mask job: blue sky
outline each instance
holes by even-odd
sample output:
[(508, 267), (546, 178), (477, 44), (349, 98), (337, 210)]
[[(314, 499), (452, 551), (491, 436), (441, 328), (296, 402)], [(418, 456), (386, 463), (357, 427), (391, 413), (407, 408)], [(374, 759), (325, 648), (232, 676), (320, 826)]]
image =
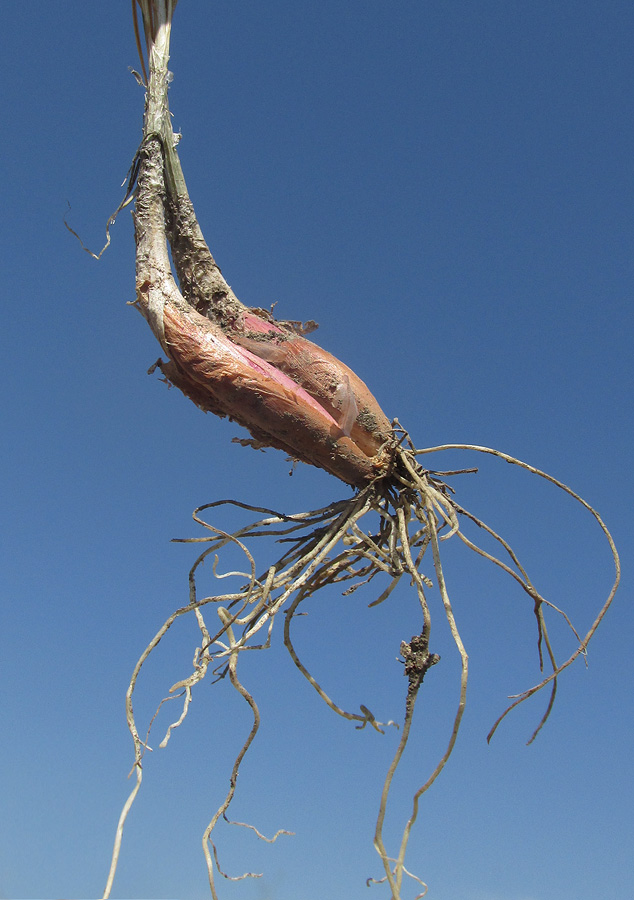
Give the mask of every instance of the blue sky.
[[(597, 507), (614, 535), (624, 563), (624, 584), (588, 655), (562, 677), (553, 717), (534, 745), (524, 747), (544, 708), (544, 696), (514, 712), (488, 747), (484, 738), (510, 695), (538, 680), (530, 605), (512, 583), (451, 541), (445, 545), (446, 577), (473, 667), (466, 716), (453, 758), (422, 804), (406, 865), (429, 884), (429, 900), (572, 900), (584, 895), (630, 900), (632, 879), (631, 524), (633, 218), (632, 5), (624, 2), (513, 0), (313, 3), (181, 0), (173, 23), (171, 104), (189, 188), (211, 249), (241, 301), (321, 323), (315, 339), (354, 368), (421, 447), (459, 441), (496, 447), (553, 473)], [(145, 372), (159, 350), (144, 320), (125, 303), (134, 298), (134, 252), (130, 211), (122, 212), (101, 262), (89, 259), (63, 225), (64, 217), (96, 249), (140, 138), (143, 93), (127, 70), (137, 64), (129, 4), (34, 3), (3, 8), (3, 329), (2, 556), (0, 797), (0, 899), (100, 897), (133, 756), (122, 701), (134, 662), (167, 615), (185, 601), (192, 549), (169, 540), (198, 534), (189, 516), (194, 506), (227, 496), (290, 511), (317, 507), (349, 491), (323, 472), (299, 465), (291, 479), (283, 453), (255, 453), (230, 442), (242, 429), (206, 415)], [(262, 708), (263, 728), (244, 765), (232, 814), (266, 832), (295, 831), (272, 847), (229, 829), (217, 838), (225, 870), (265, 872), (260, 881), (220, 884), (223, 899), (280, 900), (386, 897), (386, 888), (364, 886), (381, 868), (371, 845), (380, 787), (398, 735), (356, 730), (323, 706), (286, 655), (279, 630), (272, 650), (244, 658), (243, 676)], [(233, 758), (250, 726), (244, 709), (225, 684), (199, 687), (187, 723), (146, 760), (144, 784), (127, 826), (113, 898), (209, 897), (199, 839), (224, 793)], [(481, 473), (456, 479), (460, 501), (510, 539), (541, 590), (585, 630), (610, 589), (613, 568), (607, 546), (591, 517), (558, 492), (501, 462), (456, 452), (437, 457), (437, 469), (479, 465)], [(366, 609), (375, 594), (325, 595), (297, 626), (298, 643), (311, 666), (344, 706), (368, 705), (380, 720), (401, 718), (404, 678), (395, 660), (400, 642), (420, 630), (415, 599), (404, 584), (385, 605)], [(386, 832), (394, 842), (410, 801), (446, 744), (457, 697), (457, 662), (434, 594), (432, 648), (443, 657), (425, 681), (410, 747), (397, 780)], [(136, 712), (146, 722), (171, 684), (189, 670), (196, 626), (183, 623), (160, 646), (139, 687)], [(570, 638), (555, 624), (563, 655)]]

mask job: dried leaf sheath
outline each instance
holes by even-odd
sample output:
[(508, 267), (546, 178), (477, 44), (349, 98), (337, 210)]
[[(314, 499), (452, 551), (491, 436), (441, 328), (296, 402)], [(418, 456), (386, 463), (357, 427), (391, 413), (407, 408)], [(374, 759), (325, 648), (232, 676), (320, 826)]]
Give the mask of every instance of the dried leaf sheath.
[[(322, 468), (349, 484), (360, 486), (385, 474), (389, 467), (391, 426), (372, 394), (351, 369), (285, 324), (240, 303), (224, 280), (202, 237), (187, 191), (174, 144), (167, 104), (167, 68), (170, 22), (160, 23), (155, 17), (149, 48), (149, 76), (143, 143), (140, 158), (135, 219), (137, 250), (137, 303), (170, 360), (160, 365), (165, 375), (202, 409), (233, 419), (246, 427), (260, 444), (280, 448), (293, 457)], [(167, 252), (168, 239), (184, 293), (176, 286)]]
[(219, 325), (231, 340), (272, 364), (306, 389), (339, 423), (344, 434), (351, 437), (367, 456), (374, 456), (392, 433), (391, 424), (364, 382), (348, 367), (334, 356), (300, 334), (295, 323), (279, 322), (264, 310), (249, 308), (240, 302), (224, 278), (203, 237), (188, 191), (171, 129), (162, 137), (165, 156), (166, 230), (181, 289), (187, 302), (211, 321)]

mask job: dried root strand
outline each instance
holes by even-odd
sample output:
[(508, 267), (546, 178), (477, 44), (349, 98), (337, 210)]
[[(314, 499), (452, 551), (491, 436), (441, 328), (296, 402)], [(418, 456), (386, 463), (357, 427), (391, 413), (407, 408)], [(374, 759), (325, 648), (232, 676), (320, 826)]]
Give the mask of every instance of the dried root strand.
[[(183, 723), (193, 698), (193, 690), (211, 668), (219, 678), (228, 675), (235, 689), (251, 707), (254, 722), (232, 769), (228, 792), (206, 829), (203, 842), (212, 896), (217, 899), (213, 868), (225, 875), (217, 864), (217, 850), (210, 836), (221, 818), (228, 821), (226, 813), (235, 793), (239, 768), (260, 724), (257, 703), (238, 678), (237, 665), (240, 653), (269, 647), (276, 614), (285, 608), (284, 642), (294, 663), (322, 699), (336, 713), (361, 728), (368, 724), (381, 733), (385, 724), (377, 721), (369, 706), (361, 705), (359, 713), (346, 711), (326, 694), (316, 677), (303, 664), (290, 636), (300, 606), (324, 587), (368, 583), (380, 575), (391, 582), (371, 605), (385, 601), (403, 575), (407, 575), (416, 591), (422, 618), (421, 633), (400, 645), (408, 684), (401, 737), (382, 789), (374, 841), (394, 900), (400, 900), (403, 876), (409, 876), (403, 862), (421, 798), (442, 771), (455, 745), (466, 703), (468, 659), (453, 612), (441, 560), (441, 542), (456, 534), (470, 550), (484, 556), (513, 577), (531, 600), (538, 623), (541, 661), (541, 643), (545, 646), (552, 671), (539, 684), (518, 695), (494, 725), (492, 733), (509, 711), (550, 684), (551, 697), (531, 741), (547, 719), (553, 706), (558, 674), (583, 652), (611, 602), (618, 583), (620, 564), (611, 538), (617, 576), (608, 598), (586, 636), (578, 640), (578, 648), (563, 665), (556, 662), (543, 611), (550, 608), (572, 625), (564, 613), (537, 592), (515, 552), (503, 538), (456, 502), (451, 488), (417, 463), (417, 452), (395, 422), (392, 477), (368, 485), (351, 498), (309, 512), (291, 515), (230, 500), (208, 503), (194, 511), (194, 518), (207, 534), (185, 541), (205, 545), (189, 573), (189, 603), (169, 616), (141, 656), (133, 672), (126, 699), (128, 724), (134, 742), (136, 783), (125, 806), (118, 827), (109, 882), (104, 897), (109, 895), (120, 847), (123, 824), (141, 783), (143, 758), (151, 731), (141, 741), (134, 718), (132, 698), (142, 665), (179, 616), (194, 613), (200, 629), (201, 645), (195, 650), (191, 674), (174, 685), (169, 692), (185, 698), (180, 718), (169, 727), (161, 746), (165, 746), (172, 729)], [(436, 584), (447, 623), (461, 660), (462, 671), (457, 709), (445, 752), (424, 784), (415, 792), (396, 858), (389, 854), (382, 837), (392, 780), (408, 743), (418, 693), (427, 670), (439, 661), (429, 648), (432, 618), (427, 594), (433, 582), (419, 570), (430, 547)], [(206, 521), (206, 514), (227, 505), (257, 514), (260, 518), (230, 533)], [(199, 597), (196, 580), (203, 562), (212, 557), (211, 577), (221, 582), (229, 577), (242, 583), (233, 592)], [(482, 550), (461, 532), (462, 521), (482, 526), (506, 553), (506, 563)], [(278, 559), (259, 573), (251, 547), (256, 538), (273, 539), (283, 548)], [(221, 572), (218, 553), (231, 546), (242, 552), (248, 565)], [(218, 624), (212, 628), (204, 618), (209, 605), (217, 609)], [(547, 476), (549, 480), (580, 501), (574, 492)], [(256, 643), (256, 637), (264, 628), (266, 640)], [(372, 527), (366, 527), (366, 516), (372, 517)]]

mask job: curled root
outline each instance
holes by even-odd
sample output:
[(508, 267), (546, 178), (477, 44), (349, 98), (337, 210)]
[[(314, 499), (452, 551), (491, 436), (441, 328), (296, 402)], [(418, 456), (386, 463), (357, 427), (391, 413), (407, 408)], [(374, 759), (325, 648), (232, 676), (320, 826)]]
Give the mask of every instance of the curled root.
[[(551, 696), (535, 733), (543, 726), (552, 709), (558, 677), (585, 649), (614, 597), (620, 577), (619, 559), (610, 534), (596, 512), (564, 484), (520, 461), (489, 448), (461, 446), (497, 456), (550, 481), (583, 504), (597, 520), (611, 545), (616, 571), (614, 585), (587, 634), (581, 638), (566, 617), (577, 642), (576, 650), (563, 662), (557, 662), (549, 637), (543, 610), (561, 611), (538, 593), (509, 543), (456, 502), (453, 491), (439, 475), (423, 468), (417, 460), (430, 451), (416, 451), (406, 433), (395, 423), (391, 449), (394, 464), (390, 475), (360, 489), (355, 496), (309, 512), (290, 515), (229, 500), (209, 503), (194, 511), (194, 520), (205, 529), (205, 536), (183, 541), (205, 544), (189, 574), (189, 603), (174, 612), (158, 631), (136, 664), (127, 694), (127, 722), (134, 741), (137, 782), (122, 813), (111, 874), (116, 870), (122, 825), (139, 788), (150, 731), (141, 740), (134, 717), (132, 698), (142, 666), (178, 617), (194, 614), (201, 634), (191, 673), (170, 688), (169, 699), (182, 698), (181, 716), (170, 726), (160, 746), (165, 746), (173, 729), (181, 725), (187, 714), (195, 686), (206, 677), (210, 668), (217, 680), (228, 675), (232, 685), (252, 709), (253, 725), (233, 766), (227, 793), (204, 833), (203, 843), (212, 897), (217, 898), (214, 867), (222, 874), (212, 834), (234, 798), (240, 765), (259, 728), (259, 712), (255, 700), (237, 676), (240, 653), (269, 648), (276, 618), (284, 607), (284, 642), (294, 663), (323, 700), (337, 714), (363, 728), (368, 723), (379, 732), (395, 722), (378, 723), (368, 706), (361, 705), (359, 712), (346, 710), (330, 697), (301, 660), (292, 640), (292, 624), (303, 602), (328, 586), (341, 585), (344, 596), (377, 578), (389, 581), (370, 606), (385, 602), (403, 577), (414, 586), (422, 620), (420, 633), (400, 645), (407, 685), (400, 739), (381, 792), (374, 841), (394, 900), (400, 900), (405, 856), (421, 798), (442, 771), (455, 745), (466, 702), (468, 658), (453, 611), (441, 561), (441, 543), (453, 536), (512, 576), (531, 600), (542, 644), (546, 644), (550, 670), (536, 685), (519, 695), (496, 722), (491, 734), (510, 710), (550, 684)], [(446, 750), (423, 785), (415, 792), (397, 856), (389, 854), (382, 837), (392, 780), (408, 743), (417, 696), (427, 671), (440, 660), (430, 649), (432, 616), (427, 594), (435, 587), (462, 664), (458, 703)], [(200, 566), (212, 555), (215, 578), (237, 577), (242, 583), (234, 592), (199, 598), (195, 579)], [(210, 511), (228, 505), (261, 515), (258, 519), (230, 533), (216, 527), (205, 518)], [(251, 548), (257, 538), (272, 538), (284, 548), (277, 560), (259, 572)], [(462, 521), (476, 522), (500, 545), (500, 559), (479, 547), (462, 532)], [(227, 547), (238, 547), (248, 564), (244, 571), (218, 572), (218, 553)], [(435, 582), (420, 573), (423, 560), (431, 549)], [(215, 607), (216, 619), (205, 618)]]

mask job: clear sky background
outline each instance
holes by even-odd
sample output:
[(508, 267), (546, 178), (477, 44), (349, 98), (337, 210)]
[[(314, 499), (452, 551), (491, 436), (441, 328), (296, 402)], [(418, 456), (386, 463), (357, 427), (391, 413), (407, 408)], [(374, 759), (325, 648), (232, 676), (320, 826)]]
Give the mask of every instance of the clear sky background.
[[(453, 541), (445, 545), (446, 575), (472, 665), (467, 714), (453, 758), (422, 804), (406, 865), (429, 884), (429, 900), (630, 900), (632, 893), (632, 509), (633, 75), (634, 7), (625, 0), (429, 0), (342, 2), (181, 0), (173, 24), (171, 103), (189, 188), (211, 249), (241, 301), (292, 319), (318, 319), (317, 341), (354, 368), (421, 447), (458, 441), (498, 447), (562, 478), (601, 512), (622, 553), (625, 581), (588, 655), (563, 675), (553, 717), (533, 746), (525, 746), (545, 707), (545, 695), (514, 712), (488, 747), (484, 737), (512, 694), (539, 680), (531, 605), (514, 584)], [(133, 754), (124, 719), (124, 695), (133, 664), (168, 613), (185, 602), (193, 548), (169, 540), (199, 534), (189, 516), (196, 505), (228, 496), (292, 512), (317, 507), (350, 491), (324, 472), (301, 465), (289, 479), (289, 464), (278, 451), (255, 452), (230, 442), (244, 430), (206, 415), (145, 372), (159, 351), (146, 323), (126, 302), (134, 299), (134, 251), (130, 210), (121, 213), (101, 262), (92, 260), (63, 226), (64, 216), (90, 247), (99, 248), (140, 137), (144, 94), (127, 70), (138, 66), (129, 3), (35, 2), (3, 4), (2, 77), (4, 131), (1, 236), (3, 285), (2, 595), (0, 641), (0, 899), (101, 897)], [(263, 729), (245, 762), (232, 814), (269, 834), (282, 827), (297, 833), (269, 847), (238, 828), (217, 832), (224, 869), (266, 873), (259, 881), (220, 884), (221, 897), (239, 900), (356, 900), (389, 895), (364, 879), (382, 874), (372, 841), (381, 783), (399, 734), (360, 730), (329, 712), (292, 664), (277, 628), (272, 650), (243, 658), (243, 679), (261, 705)], [(198, 687), (189, 718), (168, 745), (146, 757), (144, 785), (128, 821), (113, 898), (205, 898), (209, 895), (199, 839), (226, 790), (231, 763), (250, 726), (245, 704), (223, 684)], [(585, 631), (609, 591), (614, 572), (607, 544), (592, 517), (554, 489), (499, 461), (449, 452), (435, 459), (436, 469), (480, 465), (480, 473), (455, 479), (459, 499), (512, 541), (538, 587)], [(348, 709), (365, 704), (382, 720), (401, 718), (405, 681), (396, 659), (400, 642), (420, 630), (415, 597), (404, 583), (387, 604), (367, 610), (376, 593), (327, 594), (296, 627), (298, 647), (329, 691)], [(434, 592), (432, 647), (443, 659), (428, 675), (386, 826), (391, 850), (418, 788), (446, 745), (458, 695), (458, 663)], [(139, 685), (136, 712), (144, 725), (171, 684), (189, 671), (198, 631), (185, 622), (165, 639)], [(570, 635), (553, 625), (562, 656), (571, 649)], [(171, 708), (157, 721), (154, 746), (173, 717)]]

